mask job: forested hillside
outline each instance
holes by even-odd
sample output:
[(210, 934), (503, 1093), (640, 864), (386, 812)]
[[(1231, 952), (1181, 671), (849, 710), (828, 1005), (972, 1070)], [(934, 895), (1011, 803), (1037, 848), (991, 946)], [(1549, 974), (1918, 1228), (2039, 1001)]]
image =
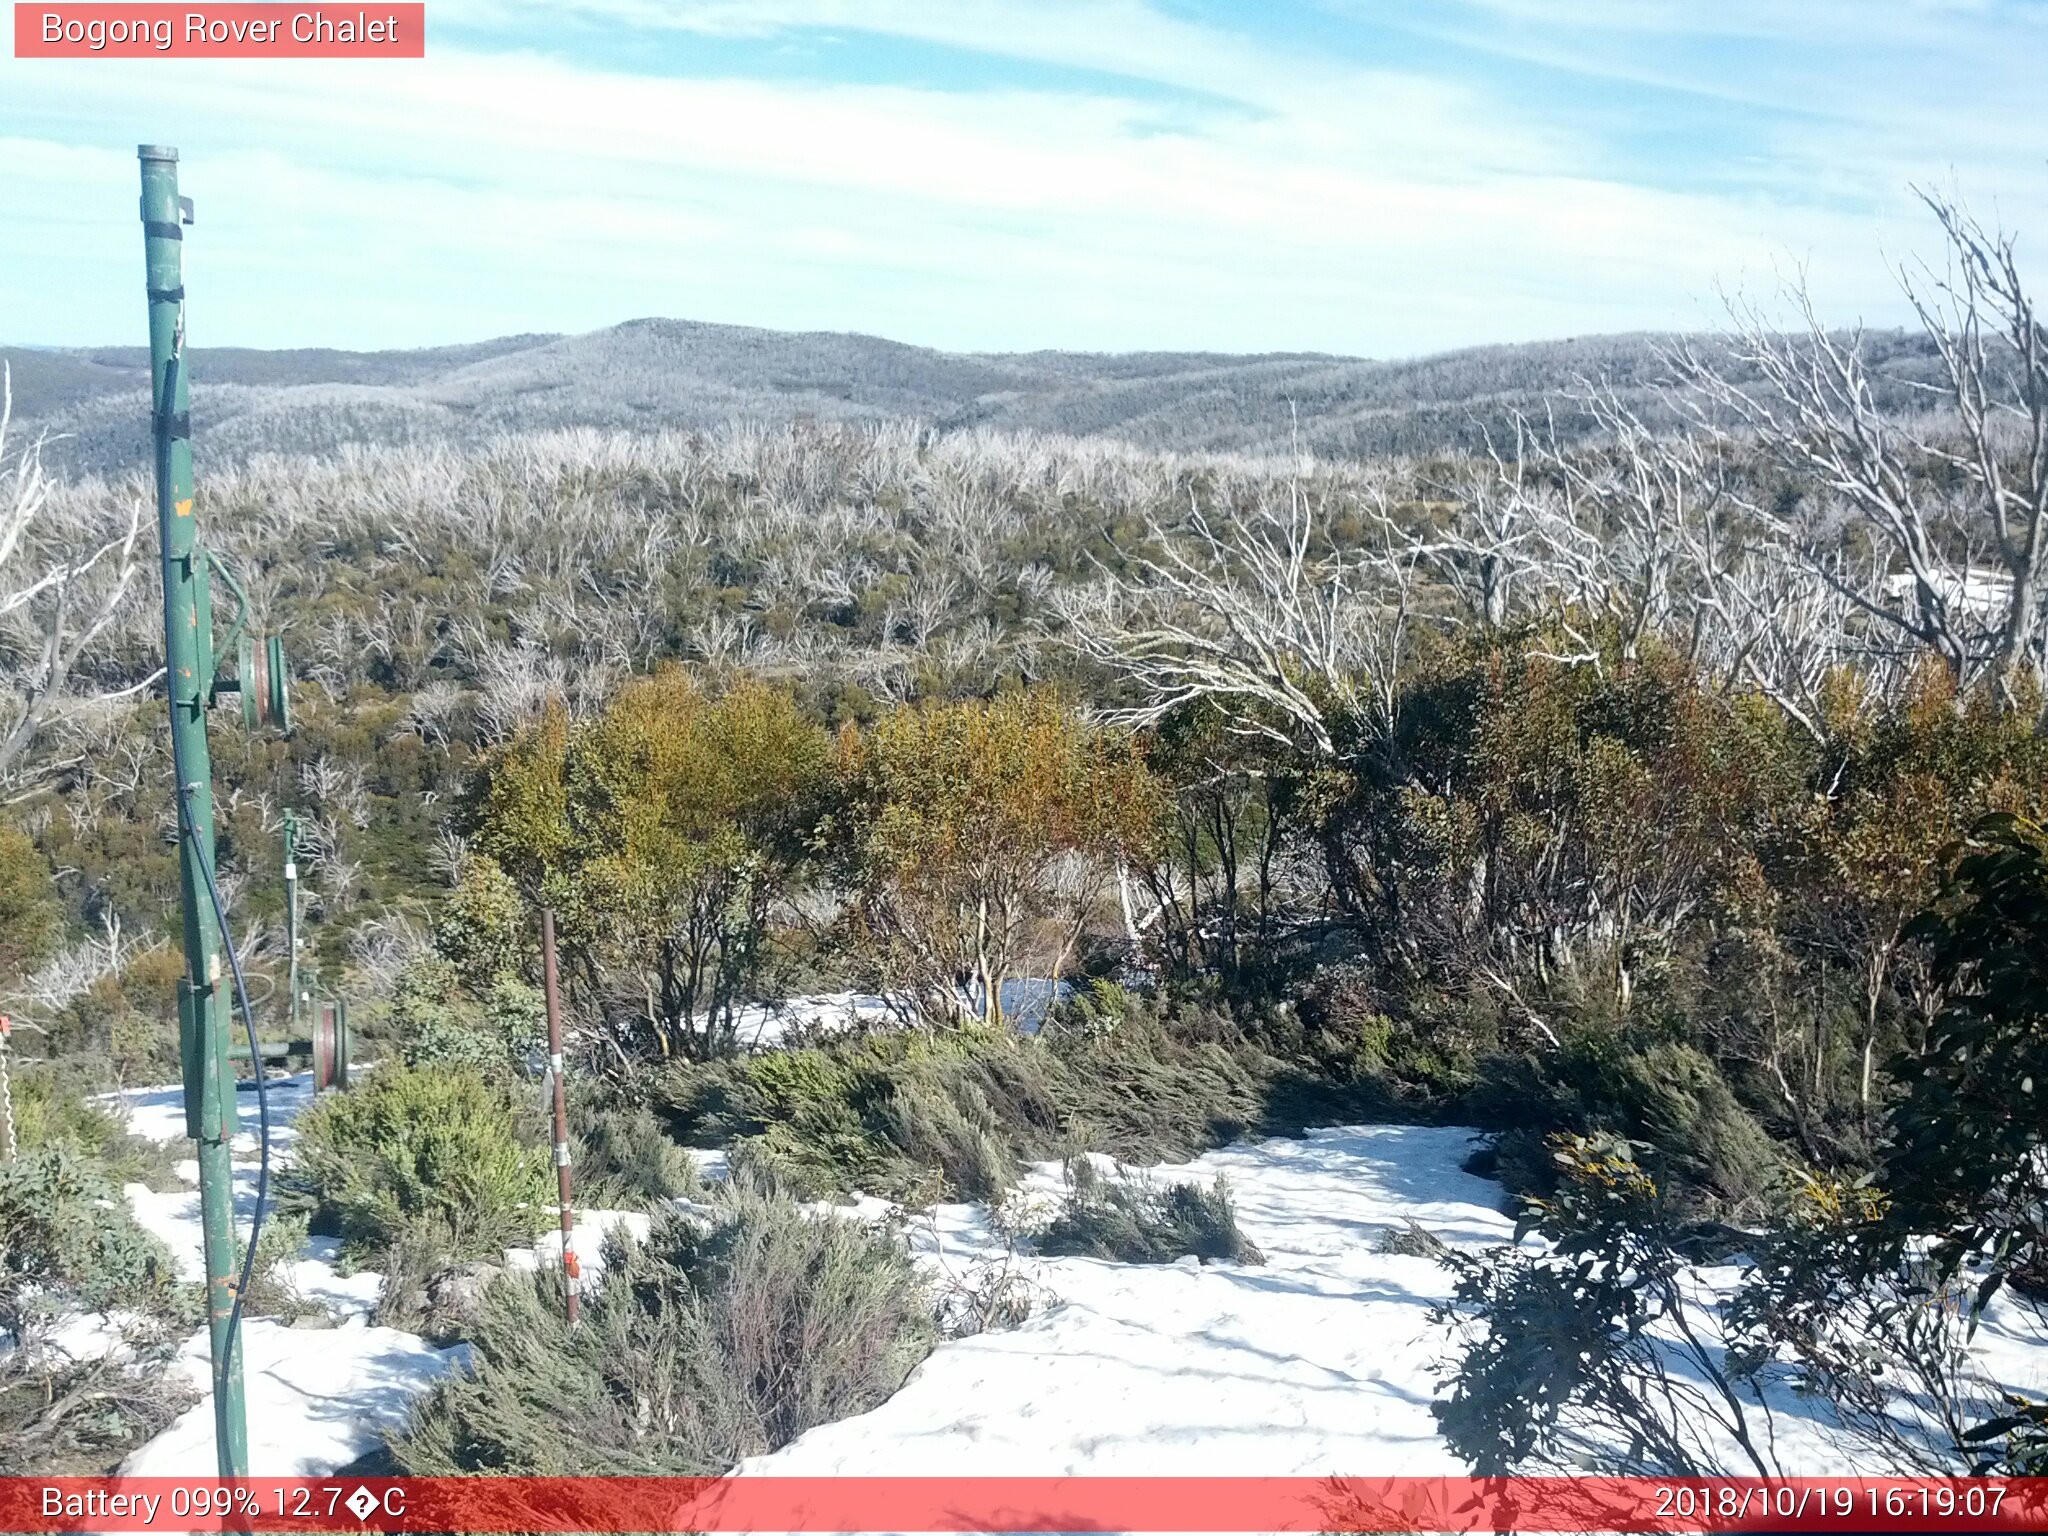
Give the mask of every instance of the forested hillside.
[[(221, 467), (254, 454), (319, 452), (345, 444), (480, 443), (497, 434), (577, 427), (714, 429), (738, 418), (758, 423), (918, 421), (947, 431), (978, 427), (1112, 438), (1163, 450), (1269, 452), (1300, 445), (1341, 456), (1473, 450), (1520, 414), (1557, 413), (1567, 433), (1592, 426), (1565, 398), (1578, 380), (1600, 378), (1659, 426), (1676, 424), (1654, 383), (1668, 371), (1658, 354), (1672, 340), (1633, 335), (1471, 350), (1415, 360), (1382, 362), (1319, 355), (1116, 354), (951, 354), (858, 335), (798, 334), (650, 318), (575, 337), (510, 337), (471, 346), (373, 354), (195, 348), (193, 401), (202, 463)], [(17, 350), (12, 356), (18, 407), (27, 420), (63, 435), (49, 449), (52, 464), (108, 473), (147, 463), (146, 351), (135, 348)], [(1863, 338), (1873, 382), (1888, 410), (1918, 407), (1912, 385), (1932, 380), (1939, 366), (1926, 340), (1896, 333)]]

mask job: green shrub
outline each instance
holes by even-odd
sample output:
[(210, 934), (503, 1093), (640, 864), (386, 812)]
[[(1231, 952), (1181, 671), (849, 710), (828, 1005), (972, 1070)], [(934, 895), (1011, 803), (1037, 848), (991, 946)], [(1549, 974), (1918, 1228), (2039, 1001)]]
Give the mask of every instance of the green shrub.
[(1169, 1263), (1188, 1255), (1206, 1261), (1226, 1260), (1249, 1264), (1263, 1264), (1263, 1254), (1239, 1229), (1226, 1181), (1221, 1176), (1208, 1188), (1183, 1180), (1161, 1186), (1143, 1175), (1102, 1179), (1084, 1157), (1069, 1164), (1071, 1189), (1061, 1211), (1036, 1241), (1041, 1254), (1075, 1255), (1135, 1263)]
[[(248, 1287), (243, 1296), (245, 1314), (289, 1319), (320, 1314), (325, 1310), (298, 1293), (287, 1267), (302, 1255), (308, 1234), (307, 1218), (302, 1214), (288, 1214), (273, 1210), (268, 1214), (258, 1241)], [(247, 1254), (247, 1243), (238, 1236), (236, 1256), (237, 1273)]]
[(63, 911), (47, 860), (23, 831), (10, 822), (0, 823), (0, 974), (14, 979), (48, 951), (63, 932)]
[(99, 1311), (118, 1307), (172, 1318), (190, 1313), (191, 1298), (177, 1282), (175, 1266), (163, 1244), (137, 1223), (121, 1191), (104, 1167), (61, 1140), (25, 1150), (12, 1161), (0, 1162), (0, 1328), (18, 1335), (29, 1312), (67, 1306)]
[(1741, 1103), (1715, 1063), (1694, 1045), (1659, 1041), (1618, 1060), (1610, 1089), (1631, 1134), (1654, 1147), (1661, 1170), (1704, 1192), (1718, 1209), (1753, 1214), (1767, 1202), (1782, 1183), (1787, 1158), (1753, 1115)]
[(1497, 1132), (1492, 1173), (1515, 1195), (1547, 1195), (1555, 1189), (1556, 1162), (1544, 1139), (1558, 1129), (1580, 1135), (1612, 1130), (1640, 1143), (1675, 1200), (1728, 1212), (1753, 1214), (1769, 1200), (1782, 1181), (1784, 1157), (1759, 1119), (1743, 1104), (1715, 1062), (1695, 1046), (1666, 1039), (1632, 1041), (1588, 1033), (1567, 1039), (1563, 1050), (1544, 1056), (1495, 1056), (1484, 1061), (1468, 1104), (1475, 1121)]
[(47, 1067), (15, 1070), (11, 1082), (16, 1132), (21, 1147), (45, 1146), (61, 1141), (80, 1151), (96, 1155), (119, 1144), (125, 1134), (116, 1116), (90, 1101), (73, 1085), (60, 1080), (55, 1070)]
[(477, 1001), (463, 986), (457, 965), (437, 955), (427, 955), (407, 967), (394, 987), (386, 1028), (398, 1041), (403, 1058), (409, 1065), (468, 1070), (485, 1077), (504, 1078), (545, 1038), (540, 993), (510, 974), (497, 978)]
[(1377, 1084), (1343, 1085), (1268, 1051), (1253, 1034), (1217, 1010), (1118, 994), (1115, 1014), (1067, 1009), (1035, 1038), (974, 1031), (942, 1034), (896, 1031), (672, 1069), (655, 1094), (680, 1140), (693, 1145), (744, 1145), (761, 1164), (813, 1197), (859, 1191), (908, 1199), (993, 1197), (1013, 1180), (1019, 1162), (1094, 1149), (1132, 1163), (1178, 1161), (1247, 1134), (1297, 1132), (1305, 1126), (1386, 1114), (1390, 1103)]
[[(89, 1101), (50, 1064), (41, 1064), (12, 1078), (19, 1156), (0, 1164), (0, 1330), (13, 1346), (0, 1353), (0, 1476), (107, 1475), (126, 1452), (167, 1426), (195, 1396), (166, 1365), (172, 1339), (198, 1323), (203, 1312), (199, 1288), (179, 1281), (174, 1260), (159, 1240), (137, 1223), (120, 1187), (129, 1179), (165, 1177), (171, 1150), (128, 1134), (115, 1116)], [(58, 1351), (36, 1347), (32, 1323), (70, 1312), (115, 1310), (136, 1315), (122, 1324), (135, 1350), (131, 1358), (71, 1360)]]
[(175, 1143), (161, 1144), (130, 1134), (117, 1114), (91, 1101), (76, 1083), (65, 1076), (69, 1063), (45, 1062), (15, 1071), (11, 1080), (17, 1139), (23, 1149), (62, 1144), (102, 1167), (113, 1183), (145, 1182), (155, 1186), (168, 1184), (172, 1165), (183, 1150)]
[(680, 1140), (691, 1145), (731, 1145), (813, 1198), (858, 1191), (917, 1202), (937, 1198), (993, 1198), (1014, 1179), (1019, 1163), (1093, 1149), (1132, 1163), (1179, 1161), (1247, 1134), (1296, 1133), (1305, 1127), (1399, 1112), (1379, 1083), (1342, 1084), (1268, 1050), (1254, 1033), (1214, 1008), (1140, 998), (1118, 990), (1107, 995), (1115, 1010), (1066, 1008), (1035, 1038), (1004, 1033), (893, 1031), (706, 1063), (677, 1064), (656, 1088), (656, 1100)]
[[(686, 1140), (712, 1144), (730, 1143), (778, 1179), (812, 1198), (860, 1190), (894, 1197), (987, 1196), (1005, 1186), (1016, 1170), (1004, 1144), (1022, 1136), (1033, 1107), (1026, 1053), (1010, 1042), (972, 1034), (935, 1037), (913, 1032), (893, 1033), (674, 1069), (662, 1093), (671, 1120)], [(1055, 1130), (1049, 1106), (1040, 1105), (1046, 1135)]]
[(578, 1204), (594, 1208), (649, 1210), (676, 1199), (695, 1200), (704, 1192), (694, 1161), (669, 1133), (661, 1118), (645, 1105), (625, 1104), (598, 1105), (571, 1097), (571, 1139), (575, 1149)]
[(695, 1475), (723, 1473), (741, 1458), (781, 1447), (812, 1426), (866, 1411), (892, 1395), (935, 1338), (929, 1299), (899, 1237), (843, 1219), (807, 1215), (787, 1197), (737, 1175), (713, 1197), (719, 1210), (709, 1225), (673, 1212), (658, 1218), (644, 1245), (614, 1235), (600, 1283), (587, 1295), (577, 1328), (563, 1321), (559, 1273), (502, 1276), (489, 1287), (472, 1333), (474, 1371), (443, 1383), (418, 1403), (389, 1453), (402, 1474)]
[(485, 1257), (530, 1240), (541, 1224), (538, 1210), (548, 1199), (548, 1157), (541, 1146), (522, 1143), (515, 1131), (510, 1091), (466, 1069), (445, 1070), (396, 1064), (367, 1075), (353, 1091), (324, 1099), (300, 1117), (289, 1180), (318, 1230), (338, 1235), (357, 1258), (390, 1246), (405, 1229), (438, 1244), (453, 1259)]

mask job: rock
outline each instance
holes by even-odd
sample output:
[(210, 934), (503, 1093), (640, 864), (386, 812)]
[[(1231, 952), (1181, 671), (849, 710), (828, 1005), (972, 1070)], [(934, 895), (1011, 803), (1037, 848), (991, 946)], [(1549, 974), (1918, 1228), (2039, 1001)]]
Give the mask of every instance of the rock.
[(492, 1281), (504, 1272), (501, 1266), (483, 1262), (474, 1262), (445, 1269), (428, 1278), (425, 1288), (428, 1310), (439, 1319), (447, 1322), (468, 1321), (474, 1317), (480, 1306), (483, 1295)]

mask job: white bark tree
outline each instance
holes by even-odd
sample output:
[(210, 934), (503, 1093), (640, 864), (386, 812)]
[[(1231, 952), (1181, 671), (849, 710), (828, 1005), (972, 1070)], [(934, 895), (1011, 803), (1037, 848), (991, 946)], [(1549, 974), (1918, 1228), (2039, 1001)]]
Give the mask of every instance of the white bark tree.
[(1246, 506), (1209, 510), (1191, 493), (1187, 513), (1175, 526), (1147, 518), (1146, 549), (1126, 574), (1108, 574), (1093, 586), (1063, 588), (1053, 596), (1065, 643), (1135, 684), (1140, 701), (1117, 713), (1123, 724), (1144, 725), (1195, 699), (1221, 708), (1236, 729), (1336, 757), (1345, 718), (1393, 708), (1395, 678), (1408, 624), (1414, 556), (1391, 546), (1375, 550), (1344, 547), (1328, 538), (1328, 521), (1297, 477), (1280, 497), (1260, 494)]
[(121, 617), (139, 569), (137, 545), (144, 515), (139, 501), (112, 528), (74, 508), (53, 510), (53, 482), (43, 467), (41, 438), (11, 451), (9, 439), (13, 421), (12, 371), (0, 366), (0, 784), (34, 778), (54, 765), (37, 762), (30, 753), (40, 736), (72, 712), (142, 691), (161, 673), (125, 687), (77, 686), (81, 664)]
[(1922, 193), (1946, 238), (1947, 262), (1904, 267), (1898, 277), (1940, 364), (1939, 383), (1917, 385), (1930, 409), (1911, 413), (1886, 400), (1863, 332), (1834, 333), (1820, 320), (1802, 281), (1788, 292), (1798, 324), (1789, 332), (1772, 325), (1752, 304), (1731, 303), (1735, 334), (1725, 357), (1686, 348), (1674, 354), (1700, 424), (1731, 442), (1746, 445), (1806, 492), (1790, 510), (1756, 504), (1751, 510), (1780, 534), (1785, 549), (1873, 634), (1890, 634), (1903, 647), (1937, 653), (1965, 685), (1988, 677), (2009, 693), (2021, 671), (2041, 664), (2048, 631), (2043, 612), (2042, 559), (2048, 548), (2048, 332), (2021, 277), (2012, 236), (1986, 228), (1951, 196)]

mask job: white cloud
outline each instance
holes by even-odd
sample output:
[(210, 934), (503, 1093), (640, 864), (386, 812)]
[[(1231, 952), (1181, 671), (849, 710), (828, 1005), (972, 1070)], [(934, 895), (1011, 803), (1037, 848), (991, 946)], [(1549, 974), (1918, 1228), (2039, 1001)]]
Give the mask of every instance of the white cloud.
[[(214, 283), (194, 317), (211, 340), (392, 346), (528, 329), (580, 329), (643, 313), (869, 331), (956, 347), (1195, 346), (1402, 353), (1489, 340), (1709, 321), (1714, 287), (1801, 257), (1835, 314), (1898, 314), (1877, 254), (1885, 219), (1904, 215), (1907, 178), (1942, 173), (1949, 144), (1983, 157), (1980, 131), (1921, 135), (1933, 164), (1825, 118), (1805, 154), (1834, 167), (1817, 192), (1760, 172), (1743, 194), (1667, 187), (1617, 171), (1597, 134), (1455, 79), (1279, 50), (1118, 0), (839, 3), (835, 0), (577, 0), (582, 9), (704, 32), (761, 33), (796, 27), (856, 28), (1149, 80), (1248, 106), (1200, 113), (1191, 132), (1163, 125), (1156, 102), (1113, 86), (958, 89), (618, 73), (530, 54), (477, 54), (432, 43), (424, 62), (0, 61), (0, 207), (0, 338), (106, 340), (134, 333), (133, 141), (181, 137), (202, 220), (190, 256)], [(459, 0), (467, 19), (537, 15), (503, 0)]]

